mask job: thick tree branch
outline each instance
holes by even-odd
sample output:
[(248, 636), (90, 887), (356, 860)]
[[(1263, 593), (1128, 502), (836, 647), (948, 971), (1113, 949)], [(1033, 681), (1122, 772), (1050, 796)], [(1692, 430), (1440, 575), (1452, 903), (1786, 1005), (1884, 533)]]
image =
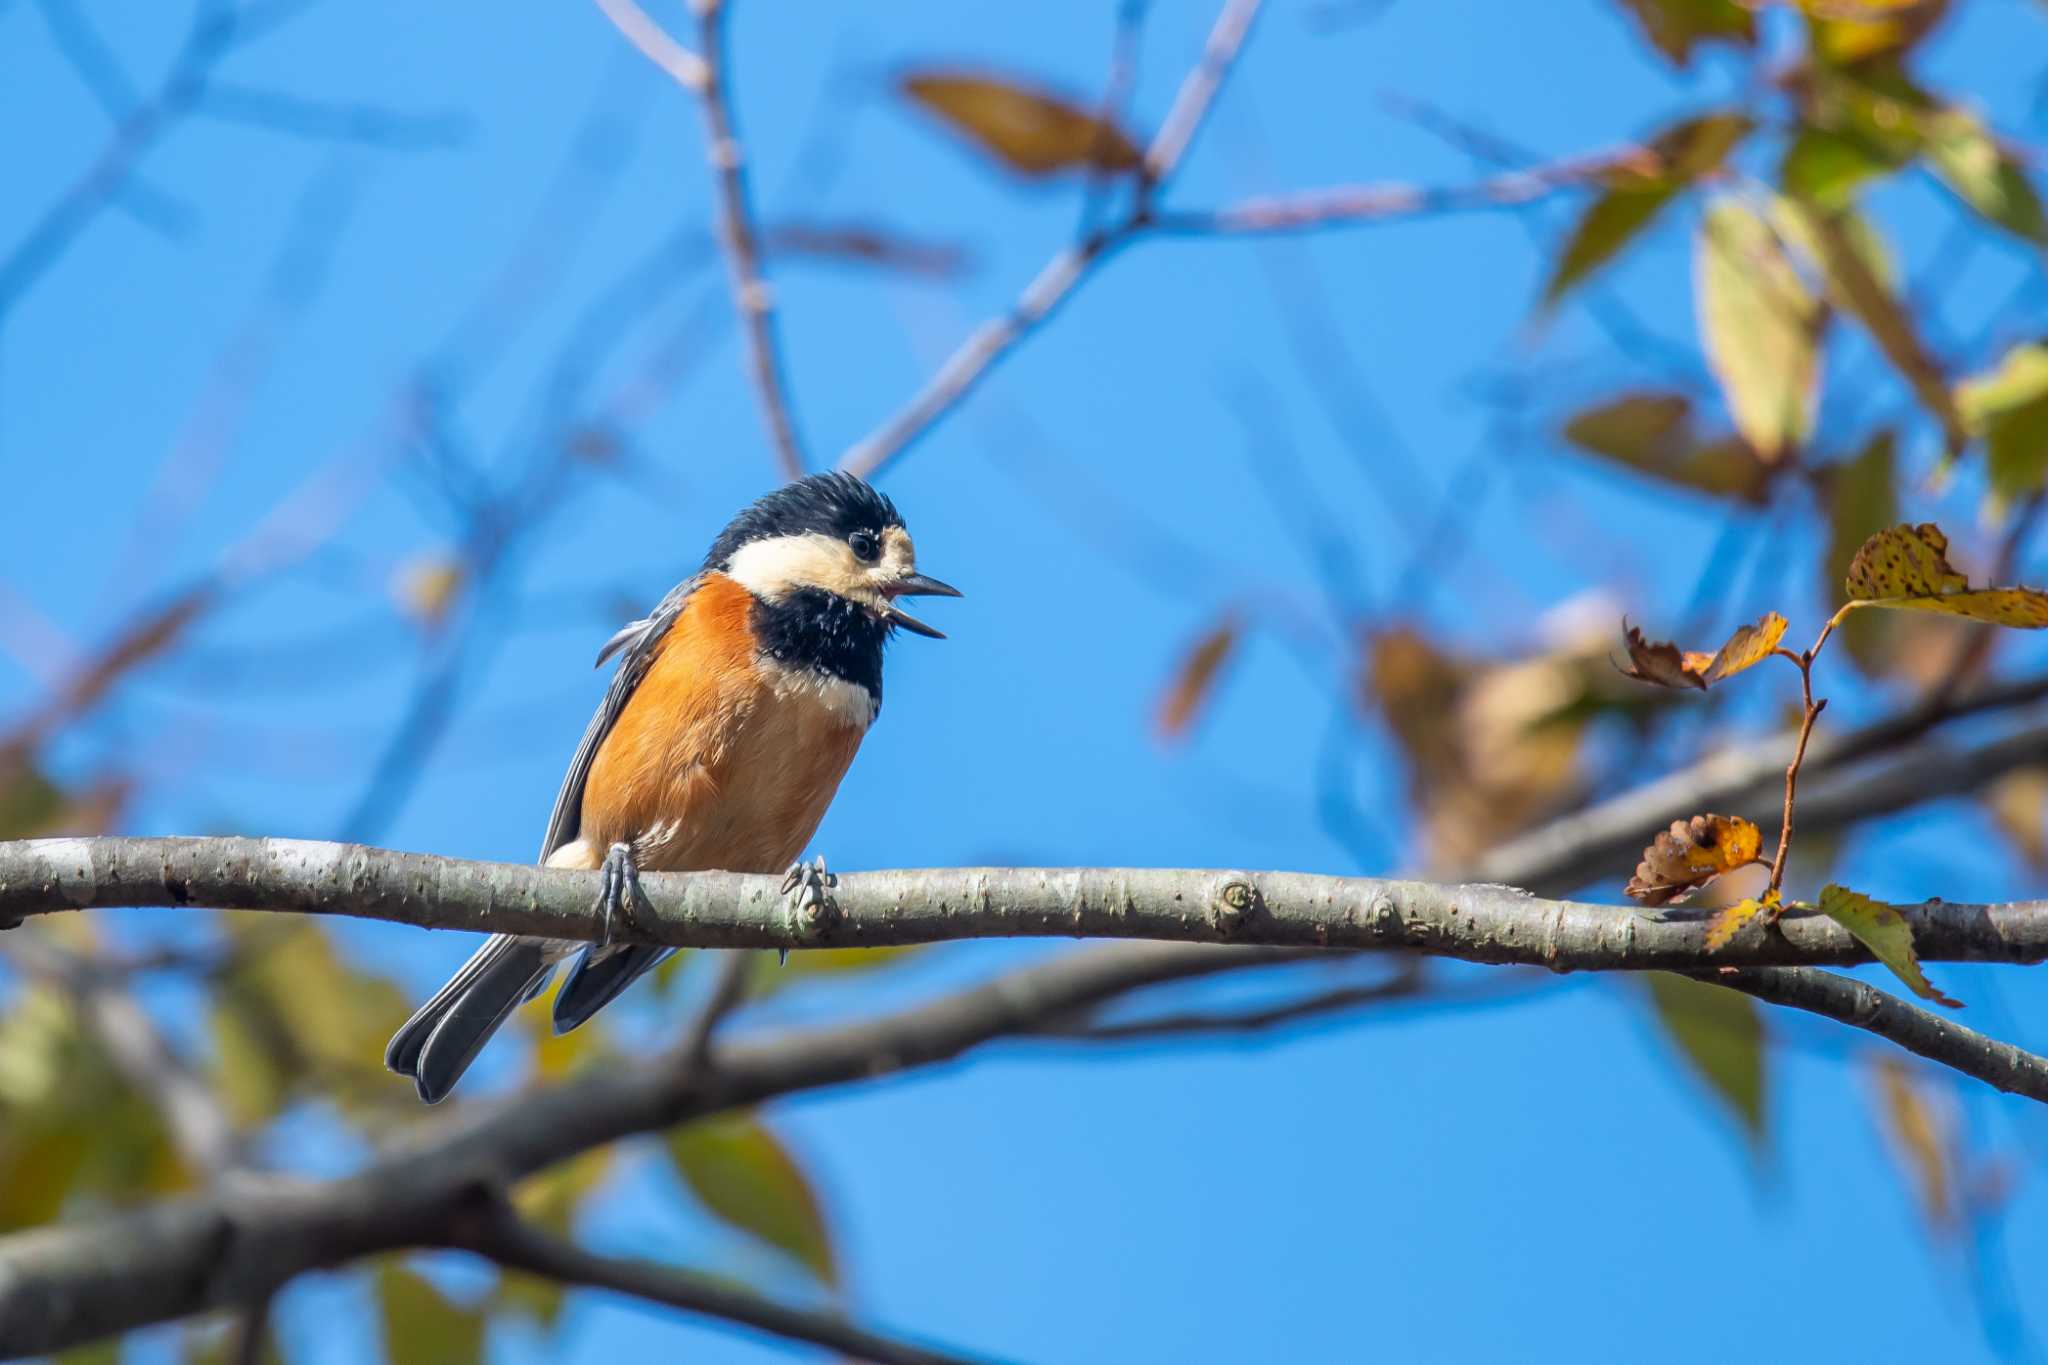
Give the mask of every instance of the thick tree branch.
[(968, 1357), (926, 1348), (868, 1331), (833, 1313), (788, 1307), (735, 1286), (728, 1280), (679, 1267), (597, 1255), (508, 1216), (460, 1230), (449, 1245), (476, 1253), (504, 1267), (570, 1285), (605, 1290), (738, 1324), (778, 1338), (816, 1345), (852, 1359), (887, 1365), (959, 1365)]
[(944, 1062), (992, 1039), (1022, 1032), (1144, 986), (1298, 957), (1291, 951), (1113, 944), (1020, 970), (937, 1001), (867, 1021), (715, 1046), (708, 1070), (690, 1067), (674, 1052), (640, 1063), (625, 1063), (456, 1118), (422, 1141), (388, 1153), (352, 1176), (326, 1182), (248, 1175), (231, 1177), (211, 1191), (128, 1214), (0, 1237), (0, 1355), (44, 1353), (154, 1323), (252, 1301), (301, 1273), (389, 1250), (446, 1245), (450, 1227), (492, 1205), (511, 1182), (596, 1146), (779, 1096)]
[[(1154, 869), (938, 869), (842, 874), (822, 913), (799, 915), (775, 876), (715, 872), (643, 875), (647, 899), (630, 924), (611, 926), (616, 940), (704, 948), (881, 947), (998, 937), (1088, 937), (1309, 948), (1403, 949), (1479, 962), (1578, 970), (1696, 969), (1708, 964), (1705, 918), (1697, 912), (1539, 899), (1510, 887), (1291, 873)], [(277, 839), (106, 837), (0, 842), (0, 920), (99, 906), (191, 906), (344, 915), (431, 927), (596, 941), (603, 933), (595, 874), (395, 852), (358, 845)], [(1958, 904), (1936, 901), (1903, 908), (1923, 959), (2031, 963), (2048, 958), (2048, 902)], [(1873, 960), (1853, 936), (1823, 916), (1791, 914), (1774, 933), (1747, 935), (1712, 956), (1713, 965), (1845, 965)]]

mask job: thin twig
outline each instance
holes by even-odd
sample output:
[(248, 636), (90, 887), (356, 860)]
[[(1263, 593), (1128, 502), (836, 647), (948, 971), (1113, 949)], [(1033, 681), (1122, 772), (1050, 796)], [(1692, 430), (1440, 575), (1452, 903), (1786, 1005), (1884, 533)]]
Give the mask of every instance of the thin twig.
[(707, 1062), (711, 1042), (719, 1026), (744, 1001), (753, 965), (752, 955), (744, 950), (733, 950), (722, 955), (712, 992), (689, 1026), (677, 1047), (685, 1065), (693, 1070), (701, 1069)]
[(793, 420), (775, 323), (773, 294), (764, 276), (749, 199), (744, 155), (730, 107), (729, 66), (724, 49), (725, 0), (690, 0), (698, 20), (702, 82), (696, 89), (706, 128), (708, 157), (714, 170), (719, 202), (719, 232), (729, 269), (734, 300), (746, 336), (749, 368), (783, 477), (800, 478), (808, 467)]
[(647, 59), (685, 89), (701, 94), (710, 81), (704, 60), (677, 41), (631, 0), (594, 0), (599, 8), (625, 38)]
[(1260, 5), (1260, 0), (1225, 0), (1197, 67), (1186, 77), (1167, 116), (1146, 152), (1137, 204), (1119, 224), (1086, 232), (1046, 264), (1006, 314), (990, 319), (972, 333), (906, 405), (841, 457), (838, 467), (869, 479), (959, 403), (1017, 343), (1048, 319), (1087, 274), (1148, 221), (1153, 197), (1171, 176), (1234, 63)]
[(833, 1313), (787, 1306), (735, 1286), (730, 1279), (640, 1260), (600, 1256), (545, 1232), (506, 1213), (472, 1228), (458, 1230), (450, 1245), (484, 1257), (508, 1269), (567, 1284), (603, 1290), (744, 1326), (777, 1338), (814, 1345), (854, 1359), (890, 1365), (959, 1365), (970, 1357), (894, 1339), (856, 1325)]

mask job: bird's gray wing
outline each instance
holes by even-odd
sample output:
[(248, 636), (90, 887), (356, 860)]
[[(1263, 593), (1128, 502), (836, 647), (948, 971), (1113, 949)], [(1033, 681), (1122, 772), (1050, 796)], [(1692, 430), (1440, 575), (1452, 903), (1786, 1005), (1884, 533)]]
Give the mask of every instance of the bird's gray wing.
[(591, 719), (567, 769), (552, 810), (540, 854), (541, 862), (578, 837), (585, 786), (594, 758), (650, 666), (657, 647), (705, 576), (698, 574), (673, 588), (647, 617), (628, 624), (608, 640), (597, 656), (598, 667), (615, 654), (621, 654), (619, 666), (597, 711)]

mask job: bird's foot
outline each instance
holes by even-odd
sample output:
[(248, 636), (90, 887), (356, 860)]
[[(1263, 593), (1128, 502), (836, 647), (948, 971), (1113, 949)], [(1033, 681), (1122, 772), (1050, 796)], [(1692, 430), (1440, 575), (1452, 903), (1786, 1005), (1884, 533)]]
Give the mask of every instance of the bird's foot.
[[(828, 871), (823, 855), (819, 855), (808, 865), (799, 858), (788, 870), (780, 888), (781, 894), (788, 896), (795, 892), (794, 910), (801, 923), (816, 924), (830, 912), (827, 893), (837, 882), (836, 876)], [(786, 964), (788, 949), (783, 947), (778, 954), (779, 964)]]
[(629, 920), (633, 904), (641, 895), (638, 870), (631, 845), (625, 842), (615, 842), (610, 847), (602, 865), (603, 878), (600, 905), (603, 919), (602, 942), (608, 944), (612, 939), (614, 917)]

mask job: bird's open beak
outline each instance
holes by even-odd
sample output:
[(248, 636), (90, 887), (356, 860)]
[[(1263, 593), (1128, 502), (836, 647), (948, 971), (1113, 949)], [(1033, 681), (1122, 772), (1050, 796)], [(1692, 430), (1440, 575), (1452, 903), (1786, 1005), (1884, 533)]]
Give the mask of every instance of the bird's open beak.
[(925, 595), (959, 597), (963, 595), (959, 590), (939, 580), (920, 573), (913, 573), (896, 580), (886, 590), (890, 600), (884, 612), (885, 619), (902, 628), (929, 638), (940, 639), (946, 638), (943, 633), (902, 610), (894, 600), (903, 596)]

